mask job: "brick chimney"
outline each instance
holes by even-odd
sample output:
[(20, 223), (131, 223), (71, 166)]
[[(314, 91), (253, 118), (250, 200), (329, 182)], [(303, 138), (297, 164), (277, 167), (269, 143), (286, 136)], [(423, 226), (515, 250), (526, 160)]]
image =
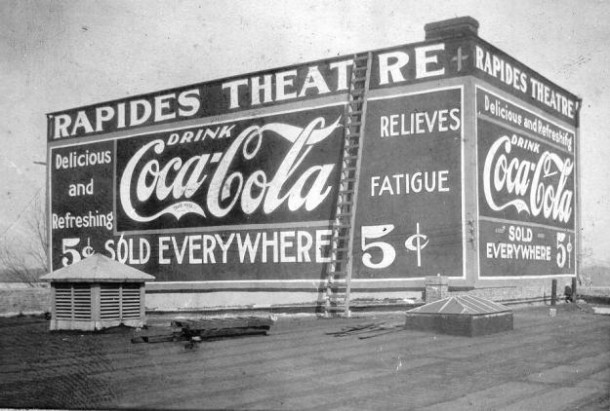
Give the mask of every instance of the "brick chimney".
[(478, 36), (478, 32), (479, 24), (477, 20), (469, 16), (465, 16), (436, 22), (429, 23), (424, 26), (425, 34), (425, 40), (438, 40), (446, 38), (473, 36)]

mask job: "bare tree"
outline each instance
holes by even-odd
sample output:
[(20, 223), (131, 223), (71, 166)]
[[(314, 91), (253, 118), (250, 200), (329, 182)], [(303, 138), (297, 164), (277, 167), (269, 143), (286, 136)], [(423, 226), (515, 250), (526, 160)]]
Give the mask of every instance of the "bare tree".
[(48, 227), (44, 204), (44, 197), (40, 190), (34, 197), (28, 206), (21, 215), (25, 218), (24, 224), (26, 233), (25, 241), (11, 241), (7, 235), (9, 232), (4, 233), (3, 238), (0, 239), (0, 267), (7, 275), (11, 280), (25, 283), (31, 286), (39, 286), (39, 278), (41, 274), (48, 272), (48, 238), (47, 233)]

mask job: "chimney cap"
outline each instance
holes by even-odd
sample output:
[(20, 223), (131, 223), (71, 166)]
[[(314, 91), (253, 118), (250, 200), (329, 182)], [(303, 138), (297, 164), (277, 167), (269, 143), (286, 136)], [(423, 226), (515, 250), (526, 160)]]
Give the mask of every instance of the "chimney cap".
[(433, 40), (451, 37), (459, 37), (473, 35), (478, 37), (478, 32), (479, 24), (477, 20), (469, 16), (464, 16), (462, 17), (454, 18), (426, 24), (424, 27), (426, 40)]

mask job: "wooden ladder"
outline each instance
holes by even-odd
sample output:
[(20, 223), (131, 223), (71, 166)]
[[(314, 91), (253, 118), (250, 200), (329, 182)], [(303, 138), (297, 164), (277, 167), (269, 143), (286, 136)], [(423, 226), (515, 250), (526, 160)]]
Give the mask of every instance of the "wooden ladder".
[(366, 107), (365, 95), (369, 87), (372, 57), (370, 52), (354, 55), (346, 114), (345, 133), (338, 197), (334, 221), (332, 227), (332, 234), (330, 248), (330, 261), (326, 266), (325, 294), (325, 316), (330, 317), (338, 315), (350, 316), (350, 286), (352, 274), (353, 232), (355, 216), (357, 193), (361, 154), (361, 137), (364, 130), (364, 122)]

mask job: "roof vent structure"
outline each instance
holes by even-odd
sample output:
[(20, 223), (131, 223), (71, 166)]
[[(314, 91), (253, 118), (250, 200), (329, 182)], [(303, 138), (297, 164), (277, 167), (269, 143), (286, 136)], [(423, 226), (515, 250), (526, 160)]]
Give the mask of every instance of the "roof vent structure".
[(50, 330), (76, 330), (91, 331), (121, 325), (140, 327), (145, 324), (145, 281), (153, 281), (154, 277), (131, 267), (122, 264), (100, 254), (94, 255), (73, 265), (59, 269), (40, 278), (51, 282), (52, 302), (52, 317), (50, 325)]
[(467, 336), (471, 337), (513, 330), (513, 311), (503, 305), (473, 295), (463, 295), (444, 298), (406, 312), (405, 328), (423, 331), (433, 331), (447, 334)]

